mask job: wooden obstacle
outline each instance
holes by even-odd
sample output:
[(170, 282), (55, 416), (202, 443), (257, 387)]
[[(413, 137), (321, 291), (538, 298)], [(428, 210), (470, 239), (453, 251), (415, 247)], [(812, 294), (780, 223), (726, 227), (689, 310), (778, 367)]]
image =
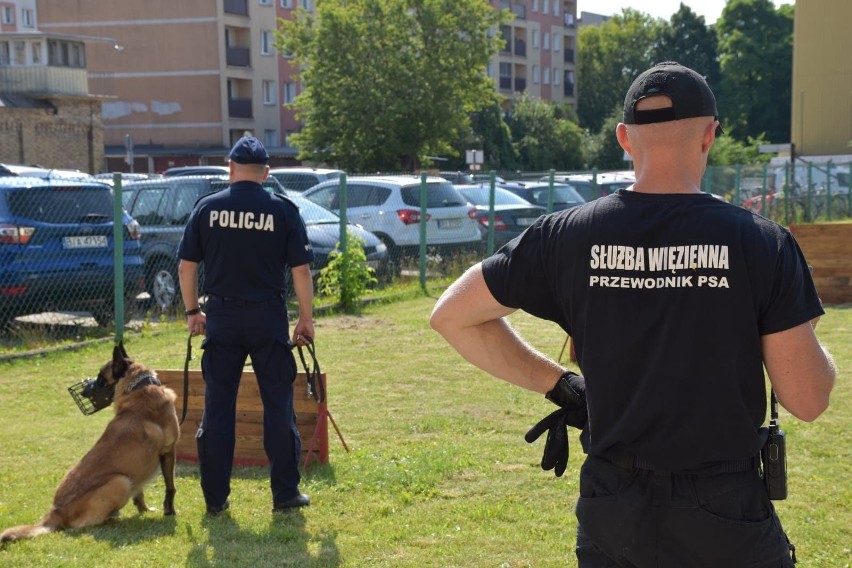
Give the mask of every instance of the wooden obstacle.
[[(237, 400), (236, 439), (233, 465), (254, 466), (269, 464), (263, 445), (263, 408), (254, 371), (243, 370)], [(306, 468), (311, 462), (328, 463), (328, 433), (327, 422), (330, 417), (326, 408), (327, 401), (318, 404), (307, 392), (306, 374), (299, 373), (294, 384), (294, 404), (297, 420), (297, 425), (302, 441), (302, 462)], [(195, 436), (202, 419), (205, 386), (200, 370), (189, 370), (189, 394), (186, 417), (181, 427), (181, 436), (177, 448), (177, 460), (182, 461), (198, 461), (198, 457)], [(167, 369), (155, 371), (162, 384), (173, 389), (177, 393), (176, 407), (179, 418), (183, 413), (184, 370)], [(321, 379), (326, 386), (326, 375), (321, 373)]]

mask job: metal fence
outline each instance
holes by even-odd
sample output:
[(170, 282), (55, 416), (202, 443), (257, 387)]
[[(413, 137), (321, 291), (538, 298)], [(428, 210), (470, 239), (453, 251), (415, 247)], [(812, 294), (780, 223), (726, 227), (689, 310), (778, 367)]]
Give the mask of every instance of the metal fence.
[[(22, 182), (0, 177), (0, 318), (5, 334), (30, 328), (39, 334), (53, 334), (61, 330), (87, 328), (120, 335), (126, 323), (135, 318), (180, 314), (176, 249), (193, 202), (203, 194), (228, 185), (222, 178), (165, 178), (122, 184), (119, 175), (114, 178), (115, 189), (101, 183), (60, 180)], [(580, 201), (594, 199), (630, 184), (630, 172), (490, 172), (483, 174), (443, 172), (343, 175), (302, 192), (288, 192), (301, 210), (316, 257), (312, 270), (317, 277), (337, 248), (345, 254), (347, 239), (358, 238), (380, 288), (402, 278), (417, 278), (424, 289), (430, 277), (456, 275), (521, 232), (542, 214), (578, 204), (569, 202), (581, 193)], [(850, 217), (849, 165), (739, 166), (707, 168), (701, 188), (786, 225)], [(269, 181), (269, 191), (288, 191)], [(525, 196), (519, 203), (506, 195)]]

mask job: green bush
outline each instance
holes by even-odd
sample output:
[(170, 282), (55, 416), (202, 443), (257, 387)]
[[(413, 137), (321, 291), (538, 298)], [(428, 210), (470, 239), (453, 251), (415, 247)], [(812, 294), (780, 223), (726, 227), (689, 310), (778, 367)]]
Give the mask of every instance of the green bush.
[(345, 251), (341, 254), (339, 241), (334, 250), (330, 253), (329, 262), (320, 272), (317, 284), (318, 292), (322, 295), (337, 297), (341, 309), (346, 312), (353, 312), (358, 310), (359, 301), (370, 285), (377, 283), (374, 269), (367, 265), (363, 239), (348, 231)]

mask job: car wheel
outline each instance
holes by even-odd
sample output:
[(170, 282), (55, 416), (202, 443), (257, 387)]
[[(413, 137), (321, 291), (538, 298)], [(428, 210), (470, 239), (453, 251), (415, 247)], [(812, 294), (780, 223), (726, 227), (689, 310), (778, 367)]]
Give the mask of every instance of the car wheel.
[(164, 259), (158, 259), (153, 262), (153, 266), (149, 272), (147, 279), (149, 286), (149, 294), (153, 303), (160, 311), (164, 312), (170, 309), (175, 303), (179, 294), (179, 283), (176, 273), (176, 267), (174, 262), (170, 263)]
[[(99, 307), (95, 308), (92, 312), (93, 317), (100, 327), (109, 327), (113, 326), (115, 322), (114, 313), (115, 309), (113, 300), (109, 299), (102, 302)], [(127, 293), (124, 299), (124, 324), (129, 323), (136, 310), (136, 294)]]
[(391, 238), (383, 234), (377, 234), (378, 238), (387, 246), (387, 255), (384, 260), (380, 265), (377, 275), (377, 279), (382, 283), (389, 283), (401, 275), (402, 258), (399, 250)]

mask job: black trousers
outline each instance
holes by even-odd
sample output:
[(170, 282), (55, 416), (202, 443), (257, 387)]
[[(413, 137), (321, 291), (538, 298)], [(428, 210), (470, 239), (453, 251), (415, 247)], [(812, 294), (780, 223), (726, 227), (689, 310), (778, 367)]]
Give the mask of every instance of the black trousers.
[(602, 457), (589, 456), (581, 469), (579, 498), (576, 509), (578, 521), (576, 552), (580, 568), (787, 568), (793, 566), (789, 542), (766, 492), (757, 470), (707, 475), (659, 472), (618, 465)]
[(229, 496), (235, 441), (236, 403), (239, 384), (245, 362), (250, 357), (263, 404), (263, 431), (264, 447), (270, 462), (270, 485), (273, 503), (283, 502), (299, 494), (301, 442), (293, 406), (293, 385), (296, 375), (296, 364), (290, 347), (286, 307), (283, 298), (263, 302), (244, 302), (210, 298), (206, 304), (207, 335), (202, 344), (204, 351), (201, 364), (205, 387), (205, 405), (201, 426), (196, 435), (202, 488), (207, 506), (220, 506)]

